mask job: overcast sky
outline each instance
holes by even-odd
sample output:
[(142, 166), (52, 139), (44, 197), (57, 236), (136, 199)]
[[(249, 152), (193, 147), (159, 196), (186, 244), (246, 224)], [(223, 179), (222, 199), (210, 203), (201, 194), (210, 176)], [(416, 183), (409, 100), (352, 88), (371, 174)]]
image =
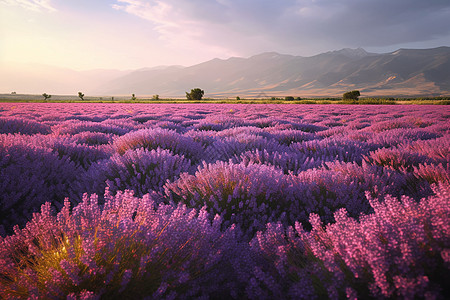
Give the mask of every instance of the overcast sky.
[(0, 62), (13, 62), (38, 63), (72, 68), (79, 70), (98, 68), (131, 69), (174, 64), (188, 66), (214, 58), (226, 58), (234, 56), (247, 57), (263, 52), (274, 51), (285, 54), (308, 56), (332, 50), (362, 47), (368, 51), (380, 53), (390, 52), (400, 48), (428, 48), (440, 46), (450, 46), (450, 0), (160, 0), (0, 0)]

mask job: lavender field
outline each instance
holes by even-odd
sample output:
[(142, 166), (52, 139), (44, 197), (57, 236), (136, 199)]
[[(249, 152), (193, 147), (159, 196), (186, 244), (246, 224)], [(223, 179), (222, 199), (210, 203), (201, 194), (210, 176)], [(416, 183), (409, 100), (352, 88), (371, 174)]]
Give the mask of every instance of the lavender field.
[(450, 271), (450, 110), (444, 106), (290, 105), (166, 104), (2, 104), (0, 108), (0, 298), (9, 299), (231, 299), (387, 299), (448, 299)]

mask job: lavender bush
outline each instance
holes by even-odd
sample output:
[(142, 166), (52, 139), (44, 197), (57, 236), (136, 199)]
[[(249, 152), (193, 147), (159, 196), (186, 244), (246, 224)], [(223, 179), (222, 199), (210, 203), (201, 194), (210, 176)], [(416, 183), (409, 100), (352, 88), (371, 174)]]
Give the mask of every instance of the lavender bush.
[(192, 104), (186, 105), (144, 104), (1, 104), (0, 111), (0, 299), (64, 298), (69, 299), (127, 298), (146, 299), (345, 299), (446, 299), (450, 293), (447, 282), (450, 268), (450, 130), (448, 109), (438, 106), (254, 105)]
[(197, 160), (201, 159), (203, 149), (200, 144), (197, 143), (190, 138), (171, 130), (157, 128), (155, 129), (144, 129), (131, 132), (114, 140), (114, 145), (118, 153), (122, 155), (128, 150), (131, 150), (139, 148), (144, 148), (150, 150), (159, 148), (171, 150), (174, 154), (181, 154), (190, 159)]
[(96, 165), (92, 166), (87, 176), (94, 191), (100, 194), (107, 186), (110, 191), (129, 190), (133, 190), (136, 196), (142, 196), (152, 191), (161, 192), (166, 181), (175, 181), (182, 173), (191, 171), (191, 162), (182, 155), (175, 155), (170, 151), (159, 148), (150, 151), (142, 148), (134, 150), (129, 150), (122, 155), (116, 154), (107, 160), (98, 162)]
[(283, 218), (284, 211), (289, 208), (283, 195), (283, 190), (285, 186), (282, 172), (266, 165), (251, 164), (247, 165), (218, 162), (214, 164), (204, 164), (194, 175), (182, 174), (178, 180), (165, 186), (166, 193), (170, 200), (176, 203), (182, 202), (191, 207), (201, 208), (206, 205), (208, 212), (212, 215), (218, 214), (226, 221), (224, 225), (239, 224), (245, 232), (251, 232), (263, 228), (265, 223)]
[(301, 152), (292, 151), (278, 152), (279, 151), (269, 152), (266, 149), (262, 150), (257, 149), (244, 152), (239, 155), (235, 154), (231, 160), (236, 163), (253, 164), (264, 164), (274, 166), (281, 169), (285, 174), (292, 173), (297, 174), (302, 171), (322, 166), (323, 162), (321, 159), (318, 159)]
[(363, 299), (372, 298), (400, 298), (404, 299), (427, 298), (443, 299), (444, 295), (448, 295), (449, 289), (445, 282), (450, 274), (450, 243), (449, 239), (450, 195), (450, 186), (441, 186), (436, 188), (436, 195), (425, 198), (417, 202), (407, 197), (398, 199), (388, 196), (381, 202), (368, 197), (374, 213), (361, 216), (358, 220), (349, 217), (344, 209), (335, 212), (335, 223), (324, 226), (317, 214), (311, 214), (310, 219), (313, 229), (307, 233), (298, 222), (295, 227), (284, 228), (281, 224), (267, 224), (267, 229), (263, 232), (259, 232), (251, 242), (251, 248), (264, 258), (261, 264), (254, 272), (252, 280), (247, 288), (255, 297), (304, 299), (337, 298)]
[(8, 118), (0, 118), (0, 134), (9, 133), (18, 133), (30, 135), (41, 133), (39, 134), (46, 134), (51, 133), (50, 126), (31, 120), (24, 119), (15, 117), (10, 117)]
[(41, 205), (48, 201), (61, 209), (64, 198), (68, 196), (74, 197), (78, 192), (79, 186), (78, 178), (83, 174), (83, 170), (79, 168), (72, 162), (65, 157), (61, 158), (54, 154), (50, 149), (40, 148), (28, 148), (21, 145), (13, 145), (8, 147), (0, 146), (0, 234), (4, 234), (5, 230), (9, 232), (15, 224), (22, 226), (31, 218), (33, 212), (38, 211)]
[(196, 211), (183, 205), (175, 207), (164, 205), (157, 206), (149, 197), (136, 198), (130, 193), (126, 192), (115, 195), (107, 194), (103, 209), (98, 205), (96, 195), (85, 195), (82, 202), (71, 211), (69, 202), (65, 201), (64, 206), (55, 217), (49, 202), (42, 206), (42, 212), (34, 216), (24, 229), (15, 228), (15, 234), (0, 240), (0, 297), (5, 298), (65, 298), (73, 299), (114, 298), (121, 297), (139, 299), (147, 296), (155, 299), (205, 297), (211, 296), (230, 297), (239, 297), (243, 287), (240, 263), (233, 263), (240, 251), (249, 249), (245, 244), (241, 245), (236, 239), (236, 233), (233, 227), (221, 232), (220, 227), (221, 220), (217, 216), (211, 224), (205, 210)]

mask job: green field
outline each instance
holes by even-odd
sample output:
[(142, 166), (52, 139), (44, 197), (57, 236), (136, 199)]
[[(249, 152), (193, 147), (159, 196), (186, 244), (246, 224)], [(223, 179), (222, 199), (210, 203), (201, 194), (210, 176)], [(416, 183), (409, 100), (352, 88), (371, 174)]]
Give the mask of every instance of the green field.
[(345, 101), (340, 98), (301, 98), (301, 100), (285, 100), (284, 97), (260, 98), (237, 99), (229, 98), (205, 98), (201, 100), (188, 100), (184, 98), (163, 98), (156, 100), (149, 97), (144, 97), (133, 100), (128, 96), (86, 96), (83, 101), (78, 97), (74, 95), (55, 95), (46, 100), (41, 95), (23, 94), (0, 94), (0, 102), (35, 103), (148, 103), (166, 103), (170, 104), (177, 103), (213, 103), (236, 104), (358, 104), (391, 105), (400, 104), (405, 105), (409, 104), (422, 105), (450, 105), (450, 97), (432, 97), (400, 98), (382, 97), (366, 98), (362, 97), (357, 101)]

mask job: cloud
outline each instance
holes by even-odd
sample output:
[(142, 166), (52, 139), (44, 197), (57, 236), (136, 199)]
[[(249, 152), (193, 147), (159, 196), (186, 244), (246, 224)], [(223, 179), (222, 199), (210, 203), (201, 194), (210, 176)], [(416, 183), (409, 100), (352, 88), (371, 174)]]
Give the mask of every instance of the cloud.
[[(231, 31), (227, 27), (228, 22), (232, 20), (227, 17), (225, 12), (229, 8), (217, 1), (194, 0), (190, 1), (158, 1), (120, 0), (115, 4), (111, 6), (115, 9), (123, 11), (149, 21), (153, 24), (154, 30), (158, 33), (160, 42), (173, 48), (182, 49), (195, 55), (200, 56), (209, 52), (222, 53), (229, 55), (236, 55), (237, 53), (221, 43), (219, 39), (227, 36)], [(217, 36), (220, 31), (220, 38), (216, 41)]]
[(352, 46), (378, 47), (404, 43), (423, 41), (450, 35), (450, 0), (339, 0), (283, 0), (277, 1), (267, 0), (119, 0), (112, 6), (116, 9), (138, 16), (151, 22), (163, 41), (170, 42), (184, 41), (186, 46), (200, 45), (234, 49), (241, 52), (246, 49), (252, 51), (272, 45), (296, 49), (322, 45), (329, 48), (337, 45)]
[(434, 37), (450, 35), (450, 2), (445, 0), (431, 0), (427, 1), (413, 0), (398, 0), (394, 1), (386, 0), (345, 0), (337, 2), (329, 0), (324, 1), (317, 1), (321, 4), (312, 8), (312, 14), (296, 19), (293, 28), (310, 25), (311, 31), (315, 36), (352, 44), (358, 43), (367, 46), (384, 46), (393, 44), (413, 42), (428, 40)]
[(51, 0), (0, 0), (0, 2), (9, 6), (19, 6), (24, 8), (28, 10), (40, 12), (44, 11), (51, 12), (56, 11), (56, 10), (51, 4)]

